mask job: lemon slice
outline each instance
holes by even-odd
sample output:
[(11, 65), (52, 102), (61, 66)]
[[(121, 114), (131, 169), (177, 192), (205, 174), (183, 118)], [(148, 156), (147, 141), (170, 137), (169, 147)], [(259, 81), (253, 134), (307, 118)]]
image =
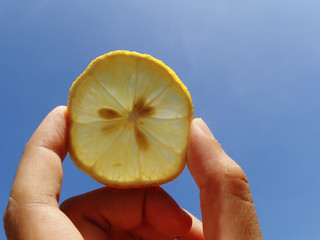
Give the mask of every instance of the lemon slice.
[(77, 166), (97, 181), (111, 187), (122, 188), (142, 187), (158, 185), (174, 179), (182, 172), (186, 163), (186, 152), (189, 129), (193, 115), (193, 108), (191, 98), (187, 89), (172, 70), (162, 62), (148, 55), (125, 51), (116, 51), (101, 56), (94, 60), (83, 73), (79, 76), (70, 89), (68, 105), (69, 127), (69, 150), (71, 158)]

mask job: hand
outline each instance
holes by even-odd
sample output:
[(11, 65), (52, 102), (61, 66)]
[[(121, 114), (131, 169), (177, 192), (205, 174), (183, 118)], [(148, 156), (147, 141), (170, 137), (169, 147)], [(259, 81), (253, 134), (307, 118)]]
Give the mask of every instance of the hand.
[(70, 239), (74, 240), (81, 239), (97, 240), (102, 239), (155, 239), (175, 239), (178, 235), (180, 239), (203, 239), (200, 221), (181, 209), (169, 195), (159, 187), (140, 189), (120, 190), (104, 188), (66, 200), (59, 208), (58, 204), (62, 180), (62, 162), (67, 152), (67, 130), (66, 107), (58, 107), (51, 112), (40, 125), (27, 144), (20, 162), (11, 191), (9, 202), (4, 218), (5, 229), (8, 239), (33, 239), (59, 240)]
[[(59, 107), (52, 111), (39, 127), (27, 144), (18, 168), (11, 192), (8, 206), (4, 218), (6, 232), (8, 239), (137, 239), (173, 239), (178, 235), (179, 239), (192, 240), (204, 239), (201, 224), (196, 218), (182, 210), (160, 187), (143, 189), (119, 190), (104, 188), (66, 200), (59, 209), (58, 204), (62, 180), (62, 167), (61, 162), (67, 151), (67, 129), (65, 107)], [(188, 165), (200, 189), (201, 201), (204, 226), (204, 233), (207, 239), (259, 239), (261, 236), (249, 188), (241, 179), (244, 175), (240, 168), (226, 156), (201, 120), (195, 120), (192, 125), (189, 144)], [(250, 199), (241, 200), (244, 195)], [(204, 135), (205, 131), (209, 136)]]
[(62, 162), (67, 152), (67, 130), (66, 107), (58, 107), (51, 112), (40, 125), (27, 144), (20, 162), (12, 188), (8, 205), (4, 218), (5, 229), (8, 239), (44, 239), (48, 240), (53, 239), (70, 239), (74, 240), (81, 239), (104, 239), (175, 239), (178, 235), (180, 239), (203, 239), (200, 222), (178, 206), (172, 198), (159, 187), (140, 189), (120, 190), (104, 188), (66, 200), (59, 208), (58, 204), (62, 180)]

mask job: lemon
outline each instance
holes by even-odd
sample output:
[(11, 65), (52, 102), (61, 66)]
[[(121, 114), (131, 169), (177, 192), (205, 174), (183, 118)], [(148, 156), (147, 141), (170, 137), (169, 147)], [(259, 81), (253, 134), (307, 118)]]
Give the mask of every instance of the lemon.
[(183, 170), (186, 163), (186, 151), (190, 125), (193, 117), (193, 107), (190, 95), (187, 89), (172, 70), (162, 62), (149, 55), (126, 51), (115, 51), (101, 56), (92, 61), (88, 67), (76, 80), (70, 89), (68, 105), (69, 129), (69, 151), (71, 158), (78, 167), (97, 181), (110, 187), (121, 188), (145, 187), (162, 184), (175, 179)]

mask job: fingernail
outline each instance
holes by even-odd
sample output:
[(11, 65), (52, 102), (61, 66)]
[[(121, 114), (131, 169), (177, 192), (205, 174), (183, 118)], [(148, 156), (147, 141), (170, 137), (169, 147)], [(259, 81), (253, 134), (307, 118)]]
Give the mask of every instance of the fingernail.
[(199, 129), (207, 136), (215, 139), (215, 138), (211, 131), (205, 123), (201, 118), (197, 118), (193, 120), (195, 121), (194, 122)]

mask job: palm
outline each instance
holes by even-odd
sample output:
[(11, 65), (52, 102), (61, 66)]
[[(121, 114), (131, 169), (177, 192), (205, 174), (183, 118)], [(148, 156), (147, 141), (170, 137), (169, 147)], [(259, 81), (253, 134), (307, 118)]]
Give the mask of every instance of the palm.
[(84, 238), (89, 240), (110, 239), (114, 240), (121, 239), (141, 239), (146, 240), (151, 239), (155, 240), (159, 239), (164, 240), (174, 239), (179, 236), (182, 239), (187, 239), (189, 234), (193, 234), (191, 230), (192, 222), (192, 217), (180, 208), (171, 197), (160, 188), (156, 188), (121, 190), (104, 188), (67, 200), (61, 205), (61, 209), (79, 230)]

